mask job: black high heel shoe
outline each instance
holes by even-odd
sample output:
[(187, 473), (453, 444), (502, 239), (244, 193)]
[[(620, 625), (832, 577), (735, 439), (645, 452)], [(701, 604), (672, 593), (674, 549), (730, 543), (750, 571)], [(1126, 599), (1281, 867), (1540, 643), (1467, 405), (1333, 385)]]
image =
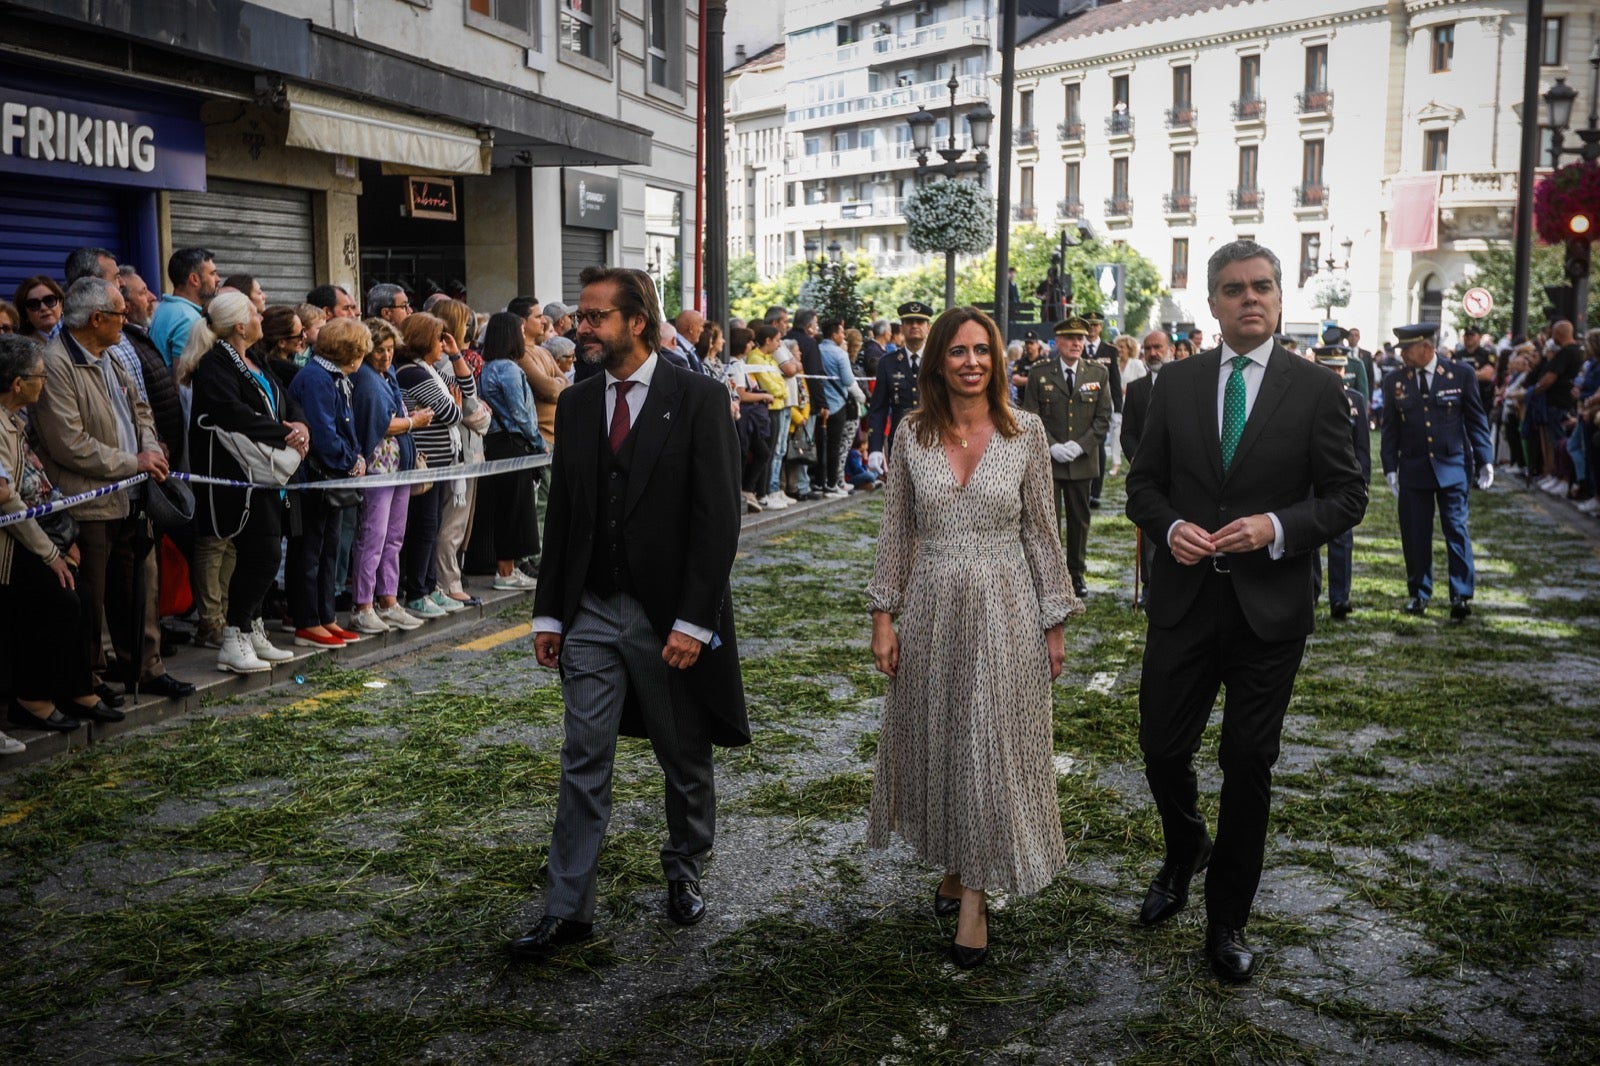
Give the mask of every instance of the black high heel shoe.
[(936, 917), (943, 918), (958, 915), (961, 908), (961, 901), (959, 897), (949, 897), (941, 894), (937, 885), (934, 894), (933, 911)]
[[(987, 959), (989, 952), (989, 944), (977, 948), (965, 946), (957, 943), (953, 935), (950, 947), (950, 957), (952, 962), (963, 970), (970, 970), (980, 965)], [(987, 910), (985, 905), (984, 917), (986, 940), (992, 940), (988, 935)]]

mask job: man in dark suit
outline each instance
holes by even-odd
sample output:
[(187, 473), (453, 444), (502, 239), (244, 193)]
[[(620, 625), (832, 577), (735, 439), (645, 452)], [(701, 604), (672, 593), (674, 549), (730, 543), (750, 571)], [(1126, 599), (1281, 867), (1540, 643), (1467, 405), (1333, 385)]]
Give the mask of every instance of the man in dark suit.
[[(1272, 344), (1281, 309), (1281, 265), (1273, 253), (1249, 240), (1218, 248), (1208, 263), (1209, 307), (1221, 328), (1224, 345), (1162, 369), (1128, 481), (1127, 515), (1158, 545), (1146, 606), (1148, 625), (1140, 693), (1140, 740), (1149, 784), (1162, 821), (1166, 855), (1138, 917), (1147, 926), (1165, 920), (1184, 908), (1192, 875), (1206, 867), (1207, 955), (1214, 972), (1226, 981), (1248, 981), (1259, 961), (1243, 935), (1263, 865), (1271, 780), (1284, 715), (1314, 617), (1313, 567), (1318, 547), (1358, 522), (1366, 506), (1366, 488), (1352, 449), (1343, 390), (1332, 375)], [(1223, 776), (1215, 842), (1197, 808), (1197, 784), (1193, 763), (1219, 687), (1227, 688), (1219, 748)]]
[[(1141, 357), (1149, 372), (1129, 384), (1124, 401), (1123, 418), (1119, 436), (1119, 443), (1131, 470), (1143, 432), (1151, 397), (1159, 371), (1173, 355), (1173, 348), (1167, 333), (1157, 329), (1144, 337), (1141, 346)], [(1141, 566), (1141, 586), (1137, 605), (1142, 606), (1155, 556), (1156, 542), (1153, 538), (1142, 537), (1140, 542)]]
[[(1084, 358), (1105, 368), (1109, 377), (1113, 415), (1120, 415), (1124, 408), (1124, 395), (1118, 355), (1115, 345), (1101, 339), (1103, 319), (1099, 312), (1089, 311), (1082, 316), (1088, 325), (1089, 335), (1085, 348)], [(1096, 509), (1100, 506), (1107, 455), (1105, 442), (1103, 437), (1099, 446), (1100, 471), (1090, 484), (1090, 507)]]
[(694, 924), (706, 913), (699, 878), (716, 830), (712, 744), (739, 745), (749, 740), (729, 585), (742, 511), (737, 438), (723, 385), (667, 363), (659, 354), (660, 308), (648, 275), (628, 268), (585, 268), (577, 316), (582, 358), (602, 364), (604, 372), (569, 388), (557, 403), (556, 426), (562, 446), (553, 463), (533, 624), (538, 663), (561, 671), (565, 714), (559, 795), (548, 858), (549, 879), (543, 919), (510, 947), (517, 958), (537, 959), (590, 936), (596, 904), (596, 869), (611, 807), (612, 762), (619, 733), (649, 738), (665, 778), (667, 838), (660, 855), (668, 886), (667, 915), (678, 924)]
[[(1364, 481), (1371, 482), (1371, 443), (1367, 404), (1361, 392), (1346, 382), (1349, 369), (1350, 349), (1342, 345), (1325, 345), (1312, 349), (1316, 362), (1337, 375), (1345, 393), (1351, 430), (1351, 442), (1361, 468)], [(1334, 620), (1342, 620), (1352, 612), (1351, 595), (1353, 551), (1353, 529), (1340, 534), (1329, 542), (1327, 571), (1330, 614)]]
[(1436, 505), (1447, 548), (1452, 621), (1462, 622), (1470, 615), (1475, 586), (1475, 573), (1468, 525), (1468, 488), (1474, 476), (1479, 489), (1488, 489), (1493, 481), (1492, 442), (1473, 367), (1448, 358), (1438, 359), (1432, 341), (1438, 325), (1425, 323), (1394, 328), (1406, 368), (1385, 378), (1380, 442), (1383, 469), (1392, 494), (1396, 497), (1410, 599), (1404, 609), (1410, 615), (1423, 615), (1432, 592), (1432, 532)]
[(893, 434), (900, 422), (919, 405), (918, 379), (922, 349), (926, 341), (933, 310), (928, 304), (915, 300), (899, 305), (898, 312), (904, 335), (904, 346), (880, 360), (876, 379), (868, 406), (869, 468), (876, 474), (883, 474)]
[(860, 354), (857, 368), (859, 375), (868, 379), (875, 379), (879, 362), (888, 354), (885, 346), (890, 334), (888, 320), (878, 319), (871, 324), (869, 334), (864, 343)]

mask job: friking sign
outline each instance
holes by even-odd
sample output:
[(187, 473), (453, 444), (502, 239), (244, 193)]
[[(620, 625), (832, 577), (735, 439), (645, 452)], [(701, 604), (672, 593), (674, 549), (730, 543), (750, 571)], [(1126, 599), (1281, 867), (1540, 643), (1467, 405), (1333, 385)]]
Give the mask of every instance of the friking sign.
[(564, 223), (569, 227), (605, 230), (615, 230), (618, 226), (618, 179), (592, 173), (566, 169), (564, 173)]
[(455, 180), (450, 178), (424, 177), (411, 176), (407, 178), (405, 213), (414, 218), (454, 221), (459, 216)]
[(167, 189), (205, 190), (204, 132), (198, 121), (158, 112), (148, 112), (29, 91), (0, 82), (0, 167), (11, 174)]

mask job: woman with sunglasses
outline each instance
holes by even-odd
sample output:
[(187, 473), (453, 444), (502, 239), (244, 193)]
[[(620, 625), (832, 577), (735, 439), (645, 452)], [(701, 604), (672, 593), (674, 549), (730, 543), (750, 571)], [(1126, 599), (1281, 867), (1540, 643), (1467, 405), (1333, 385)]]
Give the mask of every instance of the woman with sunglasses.
[(309, 345), (303, 323), (296, 308), (289, 305), (275, 305), (267, 308), (261, 317), (262, 336), (250, 349), (250, 357), (270, 372), (286, 391), (302, 366), (302, 354)]
[(13, 304), (0, 299), (0, 334), (11, 334), (19, 332), (23, 323), (22, 315)]
[(15, 290), (14, 304), (22, 311), (24, 318), (20, 331), (24, 335), (34, 336), (45, 342), (53, 339), (59, 330), (64, 293), (55, 280), (47, 276), (41, 275), (24, 279)]

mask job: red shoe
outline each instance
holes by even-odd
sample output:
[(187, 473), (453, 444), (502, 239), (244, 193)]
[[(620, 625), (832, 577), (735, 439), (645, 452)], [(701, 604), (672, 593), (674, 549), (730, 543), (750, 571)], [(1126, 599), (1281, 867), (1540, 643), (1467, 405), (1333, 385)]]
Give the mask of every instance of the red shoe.
[(364, 635), (357, 632), (345, 629), (335, 624), (329, 624), (324, 627), (348, 644), (355, 643), (364, 639)]
[(308, 629), (296, 629), (294, 633), (294, 644), (301, 647), (322, 648), (343, 648), (347, 642), (331, 633), (323, 634), (316, 633)]

